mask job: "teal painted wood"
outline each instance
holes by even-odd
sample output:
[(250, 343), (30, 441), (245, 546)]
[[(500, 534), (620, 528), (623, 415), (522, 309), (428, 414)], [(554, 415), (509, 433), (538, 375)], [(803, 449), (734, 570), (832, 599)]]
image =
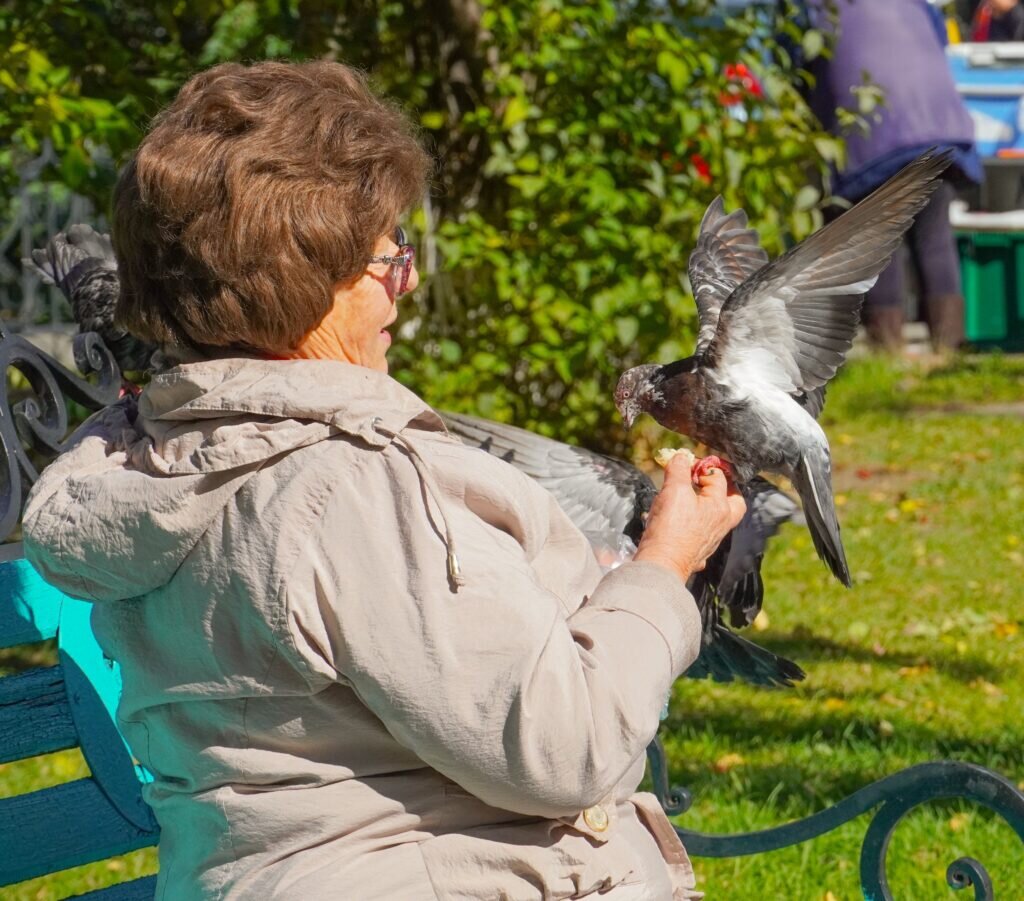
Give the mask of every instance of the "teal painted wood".
[(76, 896), (67, 901), (153, 901), (156, 888), (156, 876), (150, 876)]
[(73, 721), (64, 686), (64, 672), (62, 667), (55, 666), (32, 670), (0, 679), (0, 764), (73, 747), (78, 744), (78, 735)]
[(4, 648), (41, 641), (56, 636), (61, 605), (64, 595), (44, 582), (25, 559), (16, 559), (0, 563), (0, 648)]
[(132, 755), (116, 724), (116, 711), (121, 692), (120, 672), (114, 661), (104, 656), (92, 632), (90, 620), (92, 604), (65, 597), (61, 610), (58, 634), (58, 646), (72, 718), (77, 728), (81, 749), (96, 782), (114, 807), (133, 825), (145, 831), (155, 831), (157, 826), (151, 810), (142, 798), (140, 782)]
[(23, 795), (0, 799), (0, 887), (68, 868), (100, 860), (157, 844), (158, 833), (139, 829), (122, 817), (91, 777)]

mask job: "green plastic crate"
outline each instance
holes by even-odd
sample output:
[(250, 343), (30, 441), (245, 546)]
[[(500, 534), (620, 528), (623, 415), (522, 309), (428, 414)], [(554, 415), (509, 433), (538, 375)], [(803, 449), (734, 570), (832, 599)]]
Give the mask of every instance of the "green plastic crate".
[(996, 231), (957, 231), (957, 239), (966, 309), (965, 316), (966, 335), (969, 342), (980, 348), (998, 348), (1011, 351), (1024, 350), (1024, 232)]

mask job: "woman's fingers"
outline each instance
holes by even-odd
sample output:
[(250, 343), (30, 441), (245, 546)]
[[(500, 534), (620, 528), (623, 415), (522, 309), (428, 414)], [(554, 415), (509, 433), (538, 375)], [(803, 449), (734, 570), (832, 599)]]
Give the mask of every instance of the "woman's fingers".
[(709, 468), (702, 473), (698, 478), (698, 484), (701, 494), (707, 496), (724, 498), (728, 492), (728, 482), (725, 474), (723, 470), (718, 468)]
[(747, 505), (742, 495), (737, 491), (731, 491), (727, 497), (727, 501), (730, 511), (730, 518), (734, 527), (740, 523), (746, 513)]
[(680, 453), (672, 457), (667, 466), (665, 472), (665, 480), (673, 482), (679, 480), (681, 484), (684, 481), (690, 481), (691, 465), (691, 459), (685, 454)]

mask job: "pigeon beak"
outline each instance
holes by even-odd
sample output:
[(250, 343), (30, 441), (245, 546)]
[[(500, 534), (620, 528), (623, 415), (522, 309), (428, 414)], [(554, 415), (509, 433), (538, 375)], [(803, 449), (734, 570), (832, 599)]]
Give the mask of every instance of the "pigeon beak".
[(638, 416), (637, 411), (631, 405), (627, 405), (623, 408), (620, 408), (619, 411), (624, 423), (627, 432), (631, 430)]

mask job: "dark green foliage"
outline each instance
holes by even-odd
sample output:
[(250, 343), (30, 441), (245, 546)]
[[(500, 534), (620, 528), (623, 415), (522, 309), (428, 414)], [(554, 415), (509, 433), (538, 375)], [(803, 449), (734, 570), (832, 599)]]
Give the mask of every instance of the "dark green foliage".
[[(750, 11), (723, 17), (709, 0), (641, 2), (538, 0), (333, 3), (297, 0), (185, 0), (171, 5), (114, 0), (13, 0), (0, 28), (8, 45), (0, 66), (0, 159), (10, 185), (15, 163), (51, 139), (61, 159), (60, 170), (44, 174), (107, 202), (113, 166), (138, 140), (147, 120), (197, 68), (229, 59), (327, 56), (371, 70), (376, 84), (415, 114), (440, 161), (432, 195), (414, 220), (425, 287), (406, 311), (404, 337), (393, 353), (395, 374), (437, 405), (502, 418), (610, 450), (623, 439), (609, 397), (619, 370), (642, 360), (666, 360), (689, 353), (694, 312), (685, 277), (685, 262), (705, 206), (720, 191), (729, 207), (744, 205), (772, 253), (816, 227), (818, 191), (812, 187), (841, 146), (819, 130), (797, 91), (798, 77), (775, 35), (820, 53), (821, 39), (798, 32), (784, 14)], [(738, 64), (757, 77), (764, 91), (751, 90)]]

